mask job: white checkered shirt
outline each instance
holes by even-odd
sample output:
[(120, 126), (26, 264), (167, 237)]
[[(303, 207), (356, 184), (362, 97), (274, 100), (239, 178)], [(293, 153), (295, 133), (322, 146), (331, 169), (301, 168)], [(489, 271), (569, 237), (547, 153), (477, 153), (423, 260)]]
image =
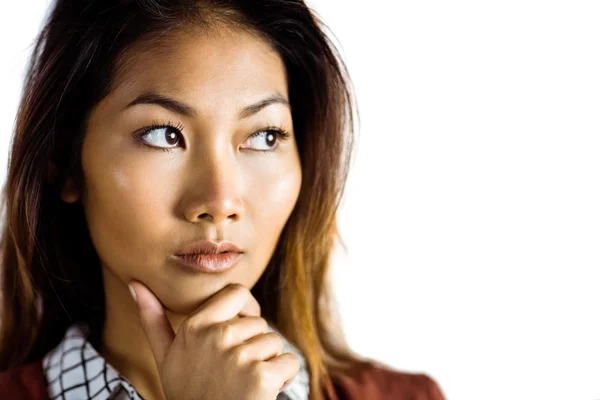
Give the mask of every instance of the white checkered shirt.
[[(88, 330), (86, 325), (80, 324), (74, 324), (68, 329), (60, 343), (43, 358), (43, 366), (50, 400), (143, 400), (142, 396), (138, 394), (134, 387), (100, 355), (86, 338)], [(308, 400), (309, 386), (309, 381), (304, 359), (297, 349), (284, 338), (284, 352), (291, 352), (297, 355), (301, 361), (301, 368), (299, 373), (289, 386), (279, 394), (276, 400)], [(277, 331), (271, 327), (270, 330)]]

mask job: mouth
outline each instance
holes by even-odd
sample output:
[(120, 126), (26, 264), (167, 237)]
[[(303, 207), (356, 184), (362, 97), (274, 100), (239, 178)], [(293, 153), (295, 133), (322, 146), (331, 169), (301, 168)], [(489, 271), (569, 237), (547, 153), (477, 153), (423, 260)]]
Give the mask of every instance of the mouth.
[(175, 259), (185, 266), (206, 273), (219, 273), (227, 271), (235, 265), (242, 257), (243, 253), (235, 252), (222, 252), (215, 254), (204, 254), (200, 253), (194, 254), (181, 254), (173, 256)]
[(218, 243), (203, 239), (194, 242), (184, 248), (180, 251), (173, 255), (173, 258), (181, 264), (192, 269), (208, 273), (218, 273), (223, 272), (233, 267), (241, 258), (243, 253), (233, 242), (225, 241)]

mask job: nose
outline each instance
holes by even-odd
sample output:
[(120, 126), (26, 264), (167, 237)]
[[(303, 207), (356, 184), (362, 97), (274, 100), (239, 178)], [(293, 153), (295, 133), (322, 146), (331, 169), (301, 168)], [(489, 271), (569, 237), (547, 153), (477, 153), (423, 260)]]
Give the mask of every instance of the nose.
[(195, 162), (189, 179), (190, 185), (187, 189), (183, 204), (185, 218), (191, 222), (199, 222), (203, 220), (210, 223), (215, 224), (238, 221), (244, 213), (244, 204), (240, 187), (241, 177), (238, 171), (239, 167), (234, 162), (224, 155), (209, 162)]

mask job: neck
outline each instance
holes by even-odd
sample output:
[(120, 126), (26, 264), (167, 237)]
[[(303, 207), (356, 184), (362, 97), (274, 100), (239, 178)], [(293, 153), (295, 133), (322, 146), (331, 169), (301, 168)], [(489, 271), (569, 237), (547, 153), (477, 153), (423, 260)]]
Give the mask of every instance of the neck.
[[(149, 400), (165, 400), (156, 363), (145, 334), (140, 324), (137, 307), (125, 284), (105, 267), (102, 267), (105, 295), (105, 322), (103, 332), (102, 348), (98, 351), (110, 365), (129, 381), (140, 395)], [(173, 327), (175, 321), (181, 321), (180, 317), (166, 313)]]

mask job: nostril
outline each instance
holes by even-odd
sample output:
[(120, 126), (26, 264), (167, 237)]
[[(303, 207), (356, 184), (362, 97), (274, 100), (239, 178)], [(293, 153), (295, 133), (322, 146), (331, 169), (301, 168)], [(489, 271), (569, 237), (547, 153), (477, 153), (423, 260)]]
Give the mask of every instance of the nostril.
[(215, 222), (229, 219), (235, 221), (239, 220), (240, 216), (240, 214), (236, 213), (228, 214), (230, 215), (225, 216), (225, 214), (216, 214), (214, 215), (210, 213), (202, 213), (196, 217), (196, 220), (203, 220), (211, 222)]

